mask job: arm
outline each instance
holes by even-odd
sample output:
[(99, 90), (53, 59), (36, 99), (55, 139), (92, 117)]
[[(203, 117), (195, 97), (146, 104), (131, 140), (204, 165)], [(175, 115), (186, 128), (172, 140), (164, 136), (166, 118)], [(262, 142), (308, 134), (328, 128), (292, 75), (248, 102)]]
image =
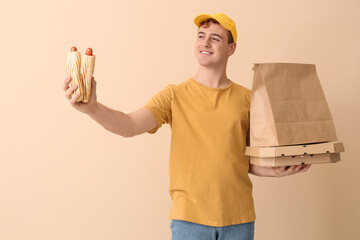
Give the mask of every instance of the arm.
[(267, 167), (250, 164), (249, 169), (249, 173), (250, 173), (257, 176), (266, 177), (280, 177), (287, 176), (302, 172), (305, 172), (310, 168), (311, 164), (307, 165), (296, 165), (292, 166), (272, 167)]
[(132, 113), (128, 114), (119, 111), (113, 110), (105, 106), (97, 101), (96, 92), (96, 82), (94, 78), (92, 78), (92, 85), (90, 97), (89, 101), (87, 103), (79, 102), (75, 102), (79, 98), (79, 94), (72, 97), (71, 98), (71, 94), (76, 90), (76, 86), (70, 87), (69, 89), (68, 85), (71, 80), (69, 77), (64, 80), (64, 87), (65, 95), (69, 100), (73, 107), (82, 112), (86, 114), (105, 128), (109, 131), (124, 137), (132, 137), (146, 132), (156, 127), (157, 123), (155, 118), (151, 112), (151, 111), (145, 108), (142, 108)]
[(132, 113), (128, 114), (118, 111), (110, 109), (98, 102), (94, 107), (91, 112), (88, 113), (89, 116), (109, 131), (124, 137), (132, 137), (146, 132), (156, 127), (157, 123), (151, 111), (145, 108), (142, 108)]

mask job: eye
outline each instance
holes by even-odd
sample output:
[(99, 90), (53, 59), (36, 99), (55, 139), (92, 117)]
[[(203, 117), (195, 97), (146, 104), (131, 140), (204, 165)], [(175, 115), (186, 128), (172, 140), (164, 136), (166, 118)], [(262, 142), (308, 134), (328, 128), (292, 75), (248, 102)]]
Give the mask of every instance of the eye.
[(214, 37), (215, 38), (211, 38), (216, 41), (221, 41), (219, 39)]
[(198, 38), (203, 38), (205, 36), (201, 35), (198, 35)]

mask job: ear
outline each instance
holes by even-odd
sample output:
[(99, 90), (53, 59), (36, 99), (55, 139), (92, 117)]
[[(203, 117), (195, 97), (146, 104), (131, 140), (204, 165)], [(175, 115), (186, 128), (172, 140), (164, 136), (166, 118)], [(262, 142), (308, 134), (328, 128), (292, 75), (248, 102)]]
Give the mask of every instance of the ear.
[(236, 47), (236, 43), (234, 42), (235, 43), (231, 43), (229, 48), (228, 55), (229, 56), (231, 56), (235, 51)]

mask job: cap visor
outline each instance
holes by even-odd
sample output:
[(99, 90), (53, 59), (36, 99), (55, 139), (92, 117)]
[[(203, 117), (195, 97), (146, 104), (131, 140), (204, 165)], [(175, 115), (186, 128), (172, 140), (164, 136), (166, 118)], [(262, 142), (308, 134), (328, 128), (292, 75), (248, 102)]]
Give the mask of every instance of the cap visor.
[(206, 20), (211, 18), (214, 19), (211, 15), (207, 14), (201, 14), (197, 16), (196, 16), (194, 20), (194, 23), (199, 27), (200, 27), (200, 23)]

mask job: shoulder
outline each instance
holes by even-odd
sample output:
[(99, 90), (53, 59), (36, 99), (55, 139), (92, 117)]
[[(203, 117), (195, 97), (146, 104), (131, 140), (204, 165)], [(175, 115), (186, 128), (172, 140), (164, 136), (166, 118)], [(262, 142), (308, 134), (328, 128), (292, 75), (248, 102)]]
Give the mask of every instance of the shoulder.
[(251, 90), (239, 84), (232, 81), (234, 91), (238, 94), (242, 95), (244, 98), (250, 102), (251, 96)]
[(186, 82), (188, 81), (184, 81), (184, 82), (176, 84), (174, 83), (169, 83), (164, 86), (155, 94), (154, 98), (159, 98), (169, 100), (173, 100), (176, 94), (181, 93), (186, 87)]
[(172, 95), (180, 93), (184, 91), (186, 91), (186, 90), (189, 86), (189, 81), (187, 80), (185, 81), (184, 81), (180, 83), (174, 84), (174, 83), (166, 85), (164, 89), (165, 89), (170, 92), (172, 93)]
[(251, 94), (251, 90), (233, 81), (232, 82), (232, 83), (234, 87), (235, 88), (240, 91), (242, 91), (246, 94)]

